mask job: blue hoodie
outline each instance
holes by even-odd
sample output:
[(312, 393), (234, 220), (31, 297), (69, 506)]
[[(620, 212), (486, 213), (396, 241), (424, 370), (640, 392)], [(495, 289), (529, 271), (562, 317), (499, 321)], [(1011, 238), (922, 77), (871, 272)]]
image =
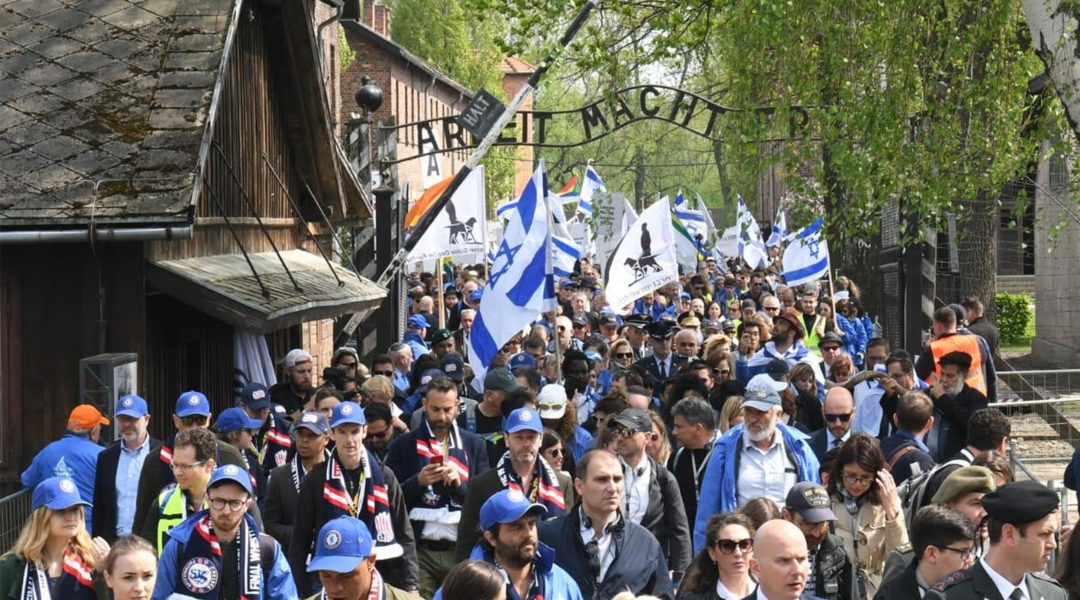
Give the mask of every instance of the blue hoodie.
[[(539, 560), (534, 562), (534, 567), (544, 579), (544, 600), (583, 600), (579, 587), (566, 571), (554, 563), (555, 552), (552, 548), (538, 541), (537, 552)], [(469, 557), (470, 560), (475, 560), (495, 564), (492, 556), (484, 551), (482, 545), (478, 543), (474, 547)], [(431, 600), (442, 600), (442, 590), (441, 585)]]

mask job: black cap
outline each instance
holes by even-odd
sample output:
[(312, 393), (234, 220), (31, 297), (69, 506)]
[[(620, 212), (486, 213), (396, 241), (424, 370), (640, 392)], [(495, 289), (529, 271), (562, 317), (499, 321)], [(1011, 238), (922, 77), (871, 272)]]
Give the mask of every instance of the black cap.
[(818, 523), (838, 520), (835, 514), (831, 509), (831, 501), (825, 488), (811, 482), (800, 482), (793, 486), (786, 495), (785, 506), (789, 511), (797, 514), (808, 523)]
[(971, 368), (972, 360), (971, 356), (965, 352), (957, 351), (953, 351), (942, 356), (939, 360), (940, 365), (955, 365), (962, 371), (966, 372)]
[(650, 431), (652, 426), (648, 412), (640, 409), (632, 408), (625, 409), (615, 418), (614, 423), (622, 426), (634, 433)]
[(572, 318), (572, 324), (577, 325), (582, 325), (586, 326), (590, 325), (589, 320), (586, 316), (582, 315), (577, 315)]
[(989, 517), (1001, 522), (1017, 525), (1021, 525), (1039, 520), (1058, 509), (1060, 500), (1058, 494), (1037, 481), (1026, 480), (1006, 484), (983, 496), (982, 504)]
[(831, 331), (827, 331), (819, 339), (818, 347), (821, 348), (828, 343), (833, 343), (841, 347), (844, 345), (838, 335)]
[(616, 318), (614, 315), (606, 314), (602, 314), (599, 318), (599, 326), (617, 326), (618, 323)]
[(651, 322), (646, 329), (650, 337), (658, 339), (666, 339), (672, 337), (674, 333), (674, 322), (667, 320), (658, 320), (660, 321)]
[(579, 287), (584, 288), (588, 288), (594, 290), (597, 288), (597, 282), (595, 278), (589, 277), (584, 277), (580, 280)]
[(643, 314), (635, 314), (628, 317), (624, 320), (625, 324), (640, 329), (645, 329), (652, 321), (651, 315)]
[(757, 306), (754, 300), (750, 299), (743, 299), (740, 304), (740, 309), (744, 310), (748, 309), (752, 309), (757, 310)]

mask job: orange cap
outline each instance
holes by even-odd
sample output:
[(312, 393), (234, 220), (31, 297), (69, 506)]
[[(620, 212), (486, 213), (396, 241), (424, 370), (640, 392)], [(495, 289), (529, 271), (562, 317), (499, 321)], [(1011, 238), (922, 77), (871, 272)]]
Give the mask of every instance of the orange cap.
[(110, 425), (110, 420), (103, 416), (101, 412), (95, 406), (88, 404), (80, 404), (71, 413), (68, 420), (67, 428), (71, 430), (82, 430), (91, 429), (98, 425)]

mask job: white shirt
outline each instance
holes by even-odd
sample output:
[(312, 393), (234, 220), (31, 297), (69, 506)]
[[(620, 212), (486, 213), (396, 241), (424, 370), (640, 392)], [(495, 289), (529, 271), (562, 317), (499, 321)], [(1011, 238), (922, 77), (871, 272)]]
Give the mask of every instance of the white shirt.
[(1023, 600), (1030, 600), (1031, 598), (1026, 582), (1027, 574), (1019, 587), (1013, 584), (997, 572), (986, 562), (985, 557), (980, 558), (980, 562), (1004, 600), (1010, 600), (1011, 595), (1016, 588), (1021, 590)]
[(782, 434), (777, 429), (772, 445), (766, 450), (762, 450), (752, 442), (744, 430), (743, 435), (743, 449), (740, 463), (736, 489), (737, 493), (737, 505), (741, 506), (753, 498), (766, 497), (776, 502), (778, 506), (783, 506), (786, 501), (787, 491), (797, 483), (797, 468), (788, 458), (784, 447)]
[(853, 417), (851, 430), (867, 434), (876, 438), (879, 433), (883, 416), (883, 410), (880, 403), (884, 390), (877, 380), (867, 380), (857, 385), (853, 392), (856, 411)]
[(740, 595), (733, 592), (727, 588), (719, 578), (718, 578), (716, 586), (716, 591), (719, 598), (724, 599), (739, 599), (751, 594), (757, 589), (757, 583), (752, 578), (748, 578), (748, 590), (747, 594)]
[(610, 566), (612, 565), (615, 558), (615, 546), (613, 543), (614, 536), (608, 531), (608, 525), (619, 517), (617, 514), (613, 514), (610, 521), (604, 525), (600, 538), (595, 538), (595, 530), (590, 526), (586, 526), (583, 517), (580, 532), (582, 539), (584, 545), (596, 539), (598, 546), (598, 555), (601, 560), (601, 566), (598, 581), (603, 581)]
[(649, 493), (649, 485), (651, 477), (651, 464), (647, 456), (643, 454), (638, 466), (631, 466), (624, 461), (624, 471), (625, 475), (623, 501), (628, 520), (640, 524), (648, 507)]
[(833, 443), (837, 440), (830, 429), (826, 428), (827, 443), (826, 447), (826, 451), (830, 450), (835, 447), (842, 445), (851, 437), (851, 429), (849, 428), (848, 432), (844, 433), (846, 434), (840, 438), (839, 437), (840, 444)]

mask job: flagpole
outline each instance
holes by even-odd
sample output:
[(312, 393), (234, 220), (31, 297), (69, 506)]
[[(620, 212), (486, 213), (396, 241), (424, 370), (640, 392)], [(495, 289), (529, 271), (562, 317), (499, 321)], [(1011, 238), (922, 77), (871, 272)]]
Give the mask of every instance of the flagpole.
[[(497, 140), (529, 95), (537, 90), (539, 81), (570, 43), (584, 24), (598, 0), (586, 0), (584, 4), (556, 45), (552, 48), (488, 131), (462, 167), (432, 205), (421, 217), (415, 228), (415, 233), (406, 238), (376, 282), (380, 287), (385, 288), (402, 267), (419, 239), (430, 226), (471, 172), (479, 166), (480, 162)], [(353, 314), (340, 333), (338, 340), (339, 345), (344, 344), (371, 310)]]
[[(553, 305), (549, 314), (555, 339), (554, 347), (556, 360), (555, 373), (557, 382), (562, 379), (561, 374), (562, 352), (560, 346), (560, 338), (557, 322), (558, 304), (558, 294), (554, 277), (554, 252), (552, 240), (552, 232), (554, 225), (554, 217), (551, 204), (546, 196), (543, 200), (547, 208), (546, 257), (545, 278), (551, 278), (553, 296), (552, 301)], [(562, 210), (561, 203), (557, 209)], [(543, 165), (543, 158), (540, 163)], [(545, 285), (545, 295), (547, 290)]]
[(440, 309), (438, 312), (438, 329), (445, 329), (445, 315), (446, 311), (444, 291), (443, 264), (443, 257), (436, 260), (437, 279), (437, 283), (441, 299), (440, 304)]

